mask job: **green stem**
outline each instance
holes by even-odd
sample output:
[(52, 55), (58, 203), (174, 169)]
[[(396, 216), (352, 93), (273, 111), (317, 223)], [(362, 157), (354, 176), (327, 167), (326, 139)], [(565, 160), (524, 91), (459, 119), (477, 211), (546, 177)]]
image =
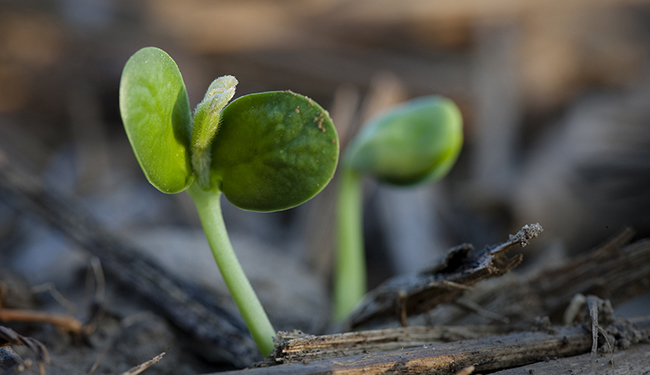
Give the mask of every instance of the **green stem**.
[(210, 190), (204, 190), (195, 183), (187, 191), (195, 204), (206, 236), (221, 274), (254, 340), (263, 356), (269, 355), (273, 348), (273, 337), (277, 335), (240, 264), (233, 249), (226, 230), (221, 211), (220, 199), (221, 193), (218, 189)]
[(338, 248), (334, 281), (334, 320), (340, 322), (348, 316), (366, 293), (366, 271), (362, 223), (362, 179), (356, 172), (343, 166), (339, 188), (337, 216), (338, 242)]

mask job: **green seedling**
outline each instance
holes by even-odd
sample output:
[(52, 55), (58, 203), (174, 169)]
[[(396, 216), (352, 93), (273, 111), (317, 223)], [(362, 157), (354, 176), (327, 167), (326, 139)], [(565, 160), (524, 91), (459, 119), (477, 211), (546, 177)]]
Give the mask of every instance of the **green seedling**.
[(438, 96), (418, 98), (394, 108), (369, 121), (348, 147), (341, 163), (341, 168), (337, 215), (338, 246), (334, 286), (334, 320), (340, 322), (348, 316), (366, 292), (366, 273), (362, 224), (362, 176), (369, 176), (388, 184), (400, 186), (410, 186), (439, 180), (449, 171), (455, 162), (462, 146), (462, 119), (459, 110), (452, 101)]
[(213, 82), (192, 115), (183, 79), (175, 62), (166, 52), (149, 46), (136, 52), (125, 64), (120, 85), (120, 110), (127, 135), (137, 159), (148, 181), (162, 192), (171, 194), (186, 191), (193, 200), (218, 267), (256, 343), (264, 357), (271, 352), (276, 333), (243, 271), (232, 248), (221, 213), (220, 198), (222, 193), (233, 205), (246, 210), (266, 212), (282, 210), (297, 206), (312, 198), (327, 185), (333, 174), (338, 160), (338, 137), (328, 113), (309, 98), (290, 92), (265, 92), (243, 96), (227, 104), (234, 95), (237, 80), (231, 76), (220, 77)]

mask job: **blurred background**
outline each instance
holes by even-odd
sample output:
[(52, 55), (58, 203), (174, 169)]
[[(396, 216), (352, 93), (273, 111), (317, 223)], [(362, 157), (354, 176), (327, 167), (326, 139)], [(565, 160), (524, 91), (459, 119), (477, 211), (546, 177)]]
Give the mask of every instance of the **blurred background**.
[[(183, 75), (192, 107), (199, 102), (212, 79), (230, 73), (240, 81), (236, 96), (267, 90), (291, 90), (311, 97), (330, 111), (344, 147), (366, 120), (383, 109), (420, 95), (443, 95), (455, 100), (463, 113), (465, 142), (459, 161), (447, 178), (432, 186), (398, 189), (367, 181), (364, 212), (370, 287), (393, 275), (417, 271), (453, 245), (469, 241), (478, 248), (505, 240), (525, 224), (539, 222), (545, 230), (541, 238), (525, 250), (524, 270), (586, 252), (629, 225), (641, 239), (650, 234), (650, 2), (602, 0), (438, 0), (317, 0), (313, 1), (277, 0), (210, 1), (206, 0), (4, 0), (0, 2), (0, 152), (37, 175), (49, 189), (80, 205), (106, 228), (132, 242), (167, 269), (226, 295), (206, 244), (190, 199), (184, 194), (165, 196), (147, 183), (133, 155), (120, 120), (118, 94), (121, 70), (129, 56), (146, 45), (162, 48), (175, 59)], [(224, 216), (236, 249), (256, 288), (273, 297), (261, 297), (278, 329), (297, 327), (317, 334), (327, 325), (334, 242), (335, 179), (319, 196), (299, 208), (272, 214), (247, 213), (224, 204)], [(0, 265), (26, 277), (33, 284), (52, 281), (63, 290), (79, 281), (76, 270), (85, 268), (89, 257), (56, 230), (0, 200)]]

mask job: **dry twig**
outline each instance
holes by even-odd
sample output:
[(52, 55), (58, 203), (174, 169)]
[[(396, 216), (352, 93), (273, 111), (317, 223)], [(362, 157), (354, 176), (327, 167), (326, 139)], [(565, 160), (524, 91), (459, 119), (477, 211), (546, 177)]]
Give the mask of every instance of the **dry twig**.
[(386, 351), (430, 345), (436, 343), (475, 339), (508, 332), (506, 328), (494, 326), (445, 326), (431, 327), (416, 326), (412, 327), (405, 327), (317, 336), (305, 334), (299, 331), (287, 332), (279, 332), (276, 341), (276, 347), (271, 358), (261, 365), (285, 364), (348, 356), (371, 352)]
[[(414, 348), (363, 354), (320, 360), (307, 361), (285, 365), (257, 368), (222, 374), (223, 375), (305, 375), (338, 373), (368, 375), (389, 373), (407, 375), (423, 373), (453, 375), (469, 366), (475, 366), (475, 371), (488, 371), (525, 365), (549, 358), (571, 356), (588, 352), (591, 346), (591, 336), (582, 326), (573, 327), (557, 327), (549, 332), (522, 332), (473, 340), (459, 341), (444, 344), (426, 345)], [(317, 337), (314, 342), (319, 342)]]
[(144, 371), (148, 368), (155, 364), (159, 362), (166, 353), (162, 351), (162, 353), (153, 358), (152, 359), (141, 364), (133, 367), (127, 371), (121, 374), (122, 375), (135, 375), (139, 374)]
[(66, 315), (61, 315), (29, 310), (7, 309), (0, 308), (0, 321), (7, 322), (16, 321), (38, 323), (46, 323), (54, 325), (64, 330), (75, 334), (79, 334), (83, 333), (84, 325), (74, 317)]
[(407, 275), (391, 279), (366, 295), (365, 299), (353, 313), (348, 322), (349, 326), (353, 328), (379, 318), (393, 317), (397, 311), (398, 316), (406, 314), (410, 316), (426, 312), (438, 305), (455, 300), (459, 297), (471, 286), (482, 280), (503, 275), (521, 262), (523, 258), (521, 254), (508, 258), (506, 254), (508, 250), (517, 245), (526, 246), (531, 239), (537, 237), (543, 230), (540, 224), (525, 225), (516, 235), (511, 235), (508, 241), (487, 248), (476, 253), (471, 245), (465, 244), (450, 249), (444, 258), (437, 264), (429, 269), (414, 275)]
[[(340, 373), (366, 375), (389, 373), (407, 375), (423, 373), (453, 375), (471, 366), (478, 372), (491, 371), (519, 367), (518, 371), (522, 371), (521, 367), (552, 358), (563, 358), (589, 353), (592, 346), (591, 326), (576, 325), (571, 327), (549, 326), (539, 331), (520, 332), (486, 337), (470, 340), (431, 344), (420, 342), (418, 347), (379, 352), (332, 357), (338, 347), (328, 345), (337, 342), (340, 349), (355, 341), (363, 344), (363, 336), (357, 336), (353, 333), (334, 335), (299, 337), (281, 345), (281, 349), (288, 348), (292, 351), (291, 364), (257, 368), (221, 374), (220, 375), (303, 375)], [(602, 324), (603, 335), (616, 336), (617, 346), (650, 342), (650, 316), (632, 321), (612, 320)], [(368, 342), (368, 349), (381, 344), (381, 332), (398, 332), (393, 330), (377, 330)], [(401, 332), (408, 332), (414, 328), (400, 328)], [(324, 359), (318, 356), (319, 352), (325, 353)], [(473, 327), (455, 327), (469, 330)], [(287, 358), (280, 358), (279, 362), (283, 363)], [(601, 315), (606, 315), (606, 305)], [(387, 334), (383, 336), (386, 340), (391, 335)], [(635, 338), (635, 342), (630, 343), (631, 338)], [(365, 345), (358, 345), (357, 350)]]

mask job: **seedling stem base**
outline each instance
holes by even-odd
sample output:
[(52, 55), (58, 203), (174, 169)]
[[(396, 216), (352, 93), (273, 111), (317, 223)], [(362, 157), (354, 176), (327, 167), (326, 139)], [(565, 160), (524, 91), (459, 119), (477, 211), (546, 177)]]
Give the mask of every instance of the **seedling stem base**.
[(273, 337), (277, 335), (259, 300), (245, 274), (235, 254), (228, 236), (222, 214), (220, 202), (221, 192), (217, 190), (204, 190), (195, 183), (187, 191), (194, 202), (200, 218), (205, 234), (214, 256), (219, 269), (248, 328), (262, 355), (266, 357), (273, 350)]
[(340, 322), (347, 318), (366, 293), (366, 271), (364, 246), (362, 226), (362, 177), (350, 168), (343, 167), (340, 179), (337, 215), (338, 237), (338, 248), (336, 264), (337, 275), (334, 279), (334, 320)]

